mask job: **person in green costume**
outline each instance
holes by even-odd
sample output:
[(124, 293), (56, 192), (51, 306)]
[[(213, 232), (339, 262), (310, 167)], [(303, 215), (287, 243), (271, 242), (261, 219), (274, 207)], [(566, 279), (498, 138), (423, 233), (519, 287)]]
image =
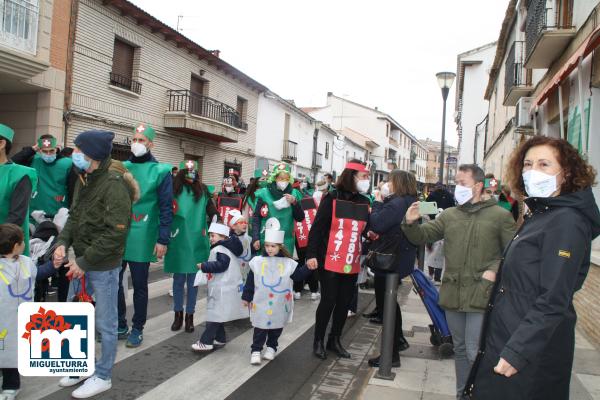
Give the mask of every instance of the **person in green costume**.
[[(59, 155), (60, 149), (57, 145), (57, 139), (48, 133), (40, 136), (34, 145), (25, 147), (19, 152), (12, 156), (12, 161), (18, 164), (30, 167), (35, 169), (39, 177), (38, 189), (32, 193), (30, 204), (30, 211), (42, 210), (47, 218), (53, 218), (60, 208), (69, 208), (72, 200), (73, 189), (77, 180), (78, 173), (73, 167), (72, 158)], [(35, 223), (32, 217), (29, 222)]]
[(22, 228), (25, 236), (25, 249), (23, 254), (29, 256), (29, 236), (30, 232), (28, 223), (29, 207), (31, 197), (31, 193), (37, 189), (37, 174), (34, 169), (13, 163), (8, 158), (11, 149), (15, 131), (6, 125), (0, 124), (0, 224), (7, 223), (12, 223)]
[(301, 193), (305, 196), (312, 197), (314, 190), (310, 181), (310, 179), (305, 176), (300, 179), (300, 189)]
[(171, 239), (164, 263), (164, 272), (173, 274), (173, 296), (175, 317), (170, 330), (177, 331), (182, 327), (184, 320), (183, 311), (185, 285), (187, 285), (187, 298), (185, 310), (185, 332), (194, 332), (193, 314), (195, 310), (198, 288), (194, 286), (194, 280), (198, 270), (197, 264), (207, 261), (209, 257), (210, 247), (208, 235), (208, 223), (218, 212), (213, 202), (208, 188), (200, 181), (197, 161), (187, 160), (180, 163), (179, 170), (173, 181), (173, 191), (174, 195), (173, 204), (174, 218), (171, 227)]
[[(134, 129), (131, 147), (132, 156), (123, 164), (132, 174), (139, 184), (141, 192), (141, 198), (133, 205), (131, 226), (128, 235), (119, 282), (119, 320), (118, 333), (119, 339), (127, 339), (126, 347), (138, 347), (143, 341), (143, 330), (147, 317), (148, 295), (148, 280), (150, 263), (165, 256), (170, 239), (170, 228), (173, 218), (173, 189), (171, 169), (172, 165), (158, 162), (151, 153), (156, 133), (154, 129), (149, 125), (141, 123)], [(123, 274), (129, 264), (133, 287), (134, 314), (132, 320), (132, 328), (130, 333), (127, 325), (125, 297), (123, 287)]]
[(282, 162), (275, 166), (268, 180), (268, 186), (255, 192), (257, 200), (252, 221), (252, 234), (253, 246), (255, 250), (259, 250), (264, 243), (264, 236), (265, 224), (268, 219), (274, 217), (279, 221), (281, 230), (285, 232), (285, 239), (284, 246), (292, 253), (295, 245), (295, 238), (294, 231), (295, 221), (301, 221), (304, 217), (304, 213), (300, 205), (300, 201), (303, 196), (298, 190), (292, 188), (293, 180), (291, 176), (291, 167), (287, 164)]

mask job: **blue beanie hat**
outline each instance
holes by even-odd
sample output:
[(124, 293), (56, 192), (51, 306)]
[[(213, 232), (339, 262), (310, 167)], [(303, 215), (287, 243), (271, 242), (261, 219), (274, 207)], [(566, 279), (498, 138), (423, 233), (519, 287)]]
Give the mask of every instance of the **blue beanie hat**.
[(84, 154), (94, 160), (99, 161), (107, 159), (111, 154), (112, 148), (112, 144), (114, 137), (114, 133), (107, 131), (91, 130), (80, 133), (75, 139), (74, 143)]

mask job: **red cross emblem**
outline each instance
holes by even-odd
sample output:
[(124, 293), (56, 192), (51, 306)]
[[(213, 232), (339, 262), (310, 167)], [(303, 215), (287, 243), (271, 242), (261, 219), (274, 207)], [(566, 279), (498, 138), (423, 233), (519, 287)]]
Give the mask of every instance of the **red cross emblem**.
[(281, 163), (278, 167), (279, 170), (284, 170), (286, 169), (286, 165), (282, 163), (282, 165)]
[(186, 166), (188, 170), (192, 170), (194, 167), (194, 162), (190, 160), (186, 162)]
[(261, 209), (260, 211), (261, 215), (261, 217), (266, 218), (268, 215), (269, 209), (267, 204), (264, 204)]
[(262, 175), (266, 177), (268, 174), (268, 170), (265, 169), (262, 171)]
[(51, 145), (51, 141), (47, 139), (44, 139), (42, 143), (43, 145), (43, 147), (50, 147)]
[(142, 124), (141, 124), (136, 128), (136, 132), (138, 133), (142, 133), (145, 129), (145, 126)]
[(497, 186), (497, 180), (493, 179), (491, 180), (490, 181), (490, 186)]

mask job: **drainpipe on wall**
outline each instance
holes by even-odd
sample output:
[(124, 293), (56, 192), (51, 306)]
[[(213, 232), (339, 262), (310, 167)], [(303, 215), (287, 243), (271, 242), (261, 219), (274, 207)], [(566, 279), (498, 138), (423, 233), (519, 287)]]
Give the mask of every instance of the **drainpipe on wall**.
[(63, 147), (67, 147), (67, 139), (70, 115), (71, 111), (72, 86), (73, 76), (73, 68), (74, 46), (76, 34), (76, 28), (78, 16), (79, 4), (79, 0), (71, 0), (71, 10), (69, 28), (67, 54), (67, 59), (65, 71), (66, 76), (65, 79), (64, 104), (63, 118), (64, 124), (63, 143)]

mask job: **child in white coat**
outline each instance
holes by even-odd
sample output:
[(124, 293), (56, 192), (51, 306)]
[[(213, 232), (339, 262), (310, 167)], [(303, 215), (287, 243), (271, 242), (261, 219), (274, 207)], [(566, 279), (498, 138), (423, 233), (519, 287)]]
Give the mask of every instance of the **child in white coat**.
[(287, 249), (283, 246), (285, 233), (279, 230), (279, 222), (273, 217), (266, 223), (264, 251), (263, 255), (254, 257), (250, 262), (250, 268), (242, 296), (243, 303), (250, 308), (250, 317), (254, 329), (253, 342), (251, 348), (251, 365), (257, 365), (261, 364), (261, 352), (266, 341), (267, 348), (262, 357), (266, 360), (274, 360), (277, 351), (278, 340), (285, 325), (291, 321), (293, 309), (293, 280), (304, 280), (311, 272), (306, 266), (298, 267), (297, 262), (292, 259)]

